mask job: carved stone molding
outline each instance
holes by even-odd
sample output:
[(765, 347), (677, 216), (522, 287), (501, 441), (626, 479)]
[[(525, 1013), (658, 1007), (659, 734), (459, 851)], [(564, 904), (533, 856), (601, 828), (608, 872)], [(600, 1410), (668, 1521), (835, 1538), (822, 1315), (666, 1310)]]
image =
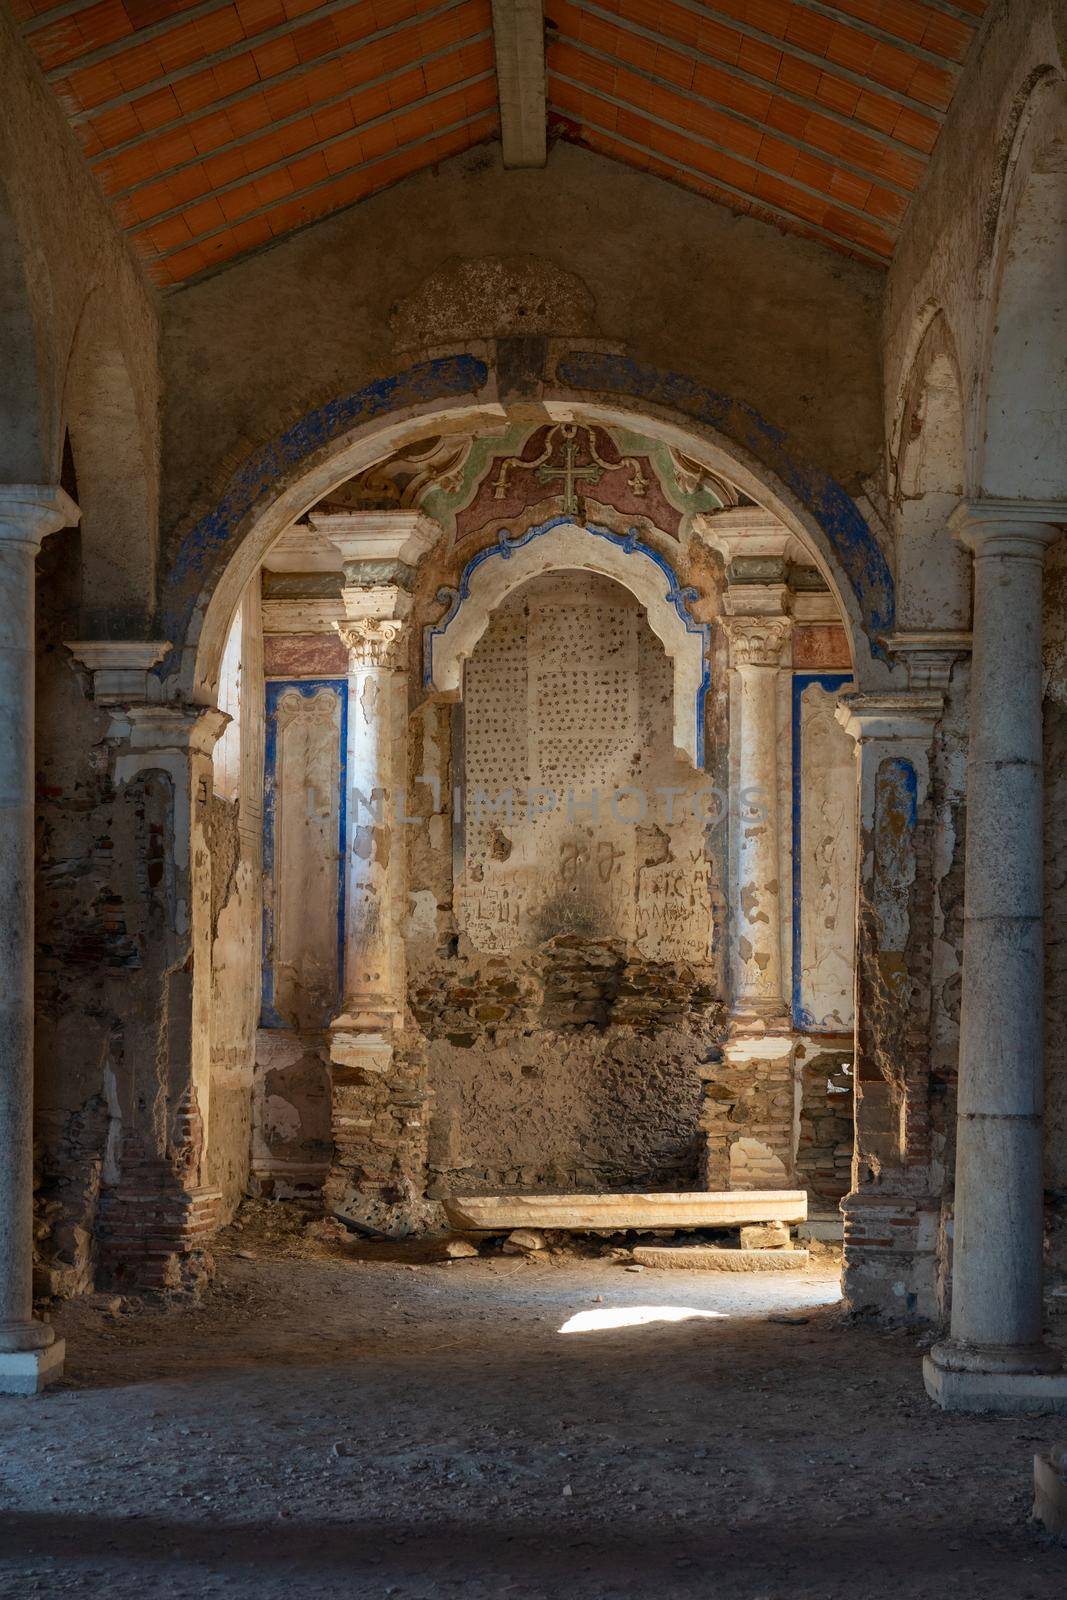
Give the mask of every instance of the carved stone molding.
[(366, 617), (335, 625), (339, 634), (349, 651), (350, 667), (394, 669), (401, 665), (401, 637), (403, 633), (403, 622), (400, 618)]
[(788, 617), (729, 617), (722, 620), (730, 644), (730, 663), (732, 667), (759, 666), (776, 668), (788, 664), (788, 648), (791, 642), (792, 623)]

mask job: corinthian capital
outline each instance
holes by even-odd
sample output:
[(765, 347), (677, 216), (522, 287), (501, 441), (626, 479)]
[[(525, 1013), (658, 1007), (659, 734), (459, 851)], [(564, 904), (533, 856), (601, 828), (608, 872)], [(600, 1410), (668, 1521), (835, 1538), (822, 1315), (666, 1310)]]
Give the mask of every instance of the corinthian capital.
[(723, 623), (730, 644), (730, 663), (732, 667), (749, 666), (777, 667), (787, 664), (792, 625), (790, 618), (765, 616), (743, 617), (724, 617)]
[(366, 617), (335, 624), (339, 635), (349, 650), (350, 665), (357, 667), (395, 668), (401, 665), (401, 638), (404, 626), (402, 619), (375, 617)]

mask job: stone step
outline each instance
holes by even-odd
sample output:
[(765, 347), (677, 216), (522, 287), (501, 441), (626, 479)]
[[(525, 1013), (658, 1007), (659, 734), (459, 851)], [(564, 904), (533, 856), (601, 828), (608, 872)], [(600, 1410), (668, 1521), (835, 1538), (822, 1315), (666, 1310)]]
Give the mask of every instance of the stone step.
[(556, 1194), (452, 1196), (443, 1201), (449, 1223), (454, 1229), (499, 1232), (522, 1228), (613, 1232), (622, 1230), (720, 1228), (775, 1221), (801, 1223), (807, 1218), (807, 1193), (802, 1190), (699, 1192), (612, 1194)]
[(665, 1246), (636, 1246), (632, 1252), (635, 1263), (650, 1268), (697, 1270), (702, 1271), (763, 1272), (802, 1271), (808, 1266), (809, 1254), (806, 1249), (747, 1249), (706, 1246)]

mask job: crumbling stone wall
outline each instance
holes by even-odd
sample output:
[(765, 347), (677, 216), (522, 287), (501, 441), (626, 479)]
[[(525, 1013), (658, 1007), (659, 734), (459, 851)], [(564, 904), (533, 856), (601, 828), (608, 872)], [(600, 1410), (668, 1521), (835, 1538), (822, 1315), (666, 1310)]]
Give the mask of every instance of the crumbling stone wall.
[(800, 1093), (798, 1142), (796, 1166), (798, 1180), (808, 1191), (812, 1208), (833, 1209), (850, 1188), (853, 1147), (853, 1126), (852, 1051), (850, 1043), (847, 1048), (825, 1048), (818, 1040), (802, 1041), (796, 1052)]
[(703, 1067), (725, 1028), (721, 998), (691, 971), (627, 959), (618, 944), (564, 935), (519, 960), (495, 958), (430, 967), (411, 988), (414, 1016), (424, 1035), (434, 1097), (429, 1149), (430, 1195), (540, 1187), (566, 1190), (699, 1187), (703, 1138), (700, 1129)]

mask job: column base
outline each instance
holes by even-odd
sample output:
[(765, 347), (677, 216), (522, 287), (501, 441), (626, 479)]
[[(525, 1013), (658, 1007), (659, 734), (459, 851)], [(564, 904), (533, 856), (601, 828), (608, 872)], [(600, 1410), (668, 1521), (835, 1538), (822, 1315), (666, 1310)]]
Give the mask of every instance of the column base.
[(983, 1350), (946, 1340), (930, 1349), (923, 1361), (924, 1383), (928, 1394), (943, 1410), (984, 1414), (1067, 1413), (1067, 1373), (1062, 1368), (1062, 1355), (1051, 1347), (1041, 1346)]
[(29, 1396), (39, 1392), (63, 1375), (66, 1342), (57, 1339), (44, 1348), (24, 1350), (0, 1351), (0, 1394)]

